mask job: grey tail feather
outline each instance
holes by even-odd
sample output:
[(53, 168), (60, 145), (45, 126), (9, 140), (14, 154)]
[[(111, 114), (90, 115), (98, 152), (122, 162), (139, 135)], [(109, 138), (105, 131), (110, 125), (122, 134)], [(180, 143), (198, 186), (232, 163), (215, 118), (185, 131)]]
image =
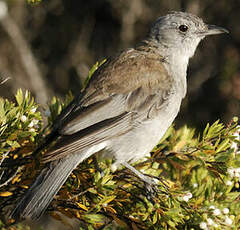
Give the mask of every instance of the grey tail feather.
[(40, 174), (27, 192), (17, 205), (11, 214), (10, 218), (12, 218), (18, 221), (24, 219), (30, 219), (35, 220), (39, 218), (47, 208), (50, 203), (61, 187), (67, 179), (70, 174), (78, 164), (91, 155), (86, 156), (86, 154), (71, 154), (70, 156), (54, 161), (48, 164), (48, 166), (42, 170)]

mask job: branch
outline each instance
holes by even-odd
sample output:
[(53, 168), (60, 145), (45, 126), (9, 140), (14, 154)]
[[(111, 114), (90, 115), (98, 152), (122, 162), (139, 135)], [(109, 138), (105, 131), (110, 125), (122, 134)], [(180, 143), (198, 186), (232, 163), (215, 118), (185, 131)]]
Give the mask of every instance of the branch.
[(7, 10), (7, 5), (2, 2), (0, 6), (2, 8), (6, 7), (4, 14), (0, 15), (0, 22), (2, 26), (2, 27), (8, 35), (16, 49), (20, 57), (20, 59), (28, 77), (28, 79), (38, 102), (42, 104), (46, 104), (48, 98), (48, 94), (45, 82), (44, 82), (36, 61), (32, 53), (27, 41), (24, 37), (17, 24), (16, 23), (8, 13)]
[[(17, 174), (19, 172), (20, 172), (23, 167), (22, 165), (22, 167), (18, 167), (18, 168), (13, 175), (4, 182), (5, 183), (0, 184), (0, 188), (7, 185)], [(0, 176), (0, 180), (4, 172), (3, 170), (1, 177)]]

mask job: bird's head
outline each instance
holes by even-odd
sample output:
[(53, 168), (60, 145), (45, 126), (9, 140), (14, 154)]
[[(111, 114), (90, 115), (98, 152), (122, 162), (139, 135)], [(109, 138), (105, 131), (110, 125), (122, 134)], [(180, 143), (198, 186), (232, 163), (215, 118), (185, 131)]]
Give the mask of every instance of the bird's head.
[(160, 45), (164, 46), (168, 48), (175, 49), (183, 53), (181, 54), (188, 57), (188, 58), (192, 57), (199, 43), (205, 36), (223, 33), (229, 33), (226, 29), (217, 26), (205, 24), (202, 19), (196, 16), (189, 13), (183, 12), (172, 12), (165, 16), (158, 18), (151, 28), (149, 36), (152, 39)]

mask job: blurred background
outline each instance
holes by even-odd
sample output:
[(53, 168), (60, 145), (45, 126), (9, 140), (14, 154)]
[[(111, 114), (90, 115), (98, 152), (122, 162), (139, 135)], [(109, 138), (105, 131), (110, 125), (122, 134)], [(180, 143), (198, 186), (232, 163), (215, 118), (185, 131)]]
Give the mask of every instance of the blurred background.
[(193, 13), (203, 18), (205, 22), (224, 27), (230, 30), (230, 34), (209, 37), (201, 42), (195, 56), (191, 59), (188, 74), (188, 93), (182, 105), (181, 112), (176, 120), (177, 126), (185, 124), (195, 127), (199, 130), (203, 129), (207, 122), (212, 122), (218, 119), (226, 123), (230, 121), (233, 116), (239, 116), (240, 112), (240, 37), (239, 14), (240, 0), (171, 0), (167, 1), (159, 0), (55, 0), (48, 1), (44, 0), (38, 4), (30, 4), (25, 0), (10, 0), (6, 1), (0, 0), (0, 96), (6, 98), (13, 99), (15, 93), (18, 88), (29, 89), (40, 104), (45, 105), (53, 95), (62, 97), (71, 90), (75, 94), (80, 90), (87, 74), (92, 65), (126, 48), (131, 47), (144, 38), (152, 22), (161, 15), (165, 15), (172, 10), (181, 10)]

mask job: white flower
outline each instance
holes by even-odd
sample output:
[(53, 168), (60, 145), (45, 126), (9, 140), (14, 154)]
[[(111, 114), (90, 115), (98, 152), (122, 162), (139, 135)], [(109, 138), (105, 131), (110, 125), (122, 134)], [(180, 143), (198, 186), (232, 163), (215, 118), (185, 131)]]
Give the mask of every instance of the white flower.
[(32, 121), (34, 125), (37, 125), (39, 121), (40, 120), (34, 119)]
[(227, 182), (226, 180), (226, 185), (228, 186), (232, 186), (233, 184), (233, 182), (228, 180)]
[(28, 118), (24, 115), (22, 115), (20, 119), (22, 122), (25, 122), (27, 119)]
[(218, 208), (214, 209), (213, 214), (213, 215), (217, 216), (221, 214), (221, 213), (220, 209), (216, 209)]
[(240, 177), (240, 168), (236, 168), (235, 171), (234, 175), (237, 179), (238, 178)]
[(215, 207), (216, 206), (213, 205), (209, 206), (209, 209), (215, 209)]
[(233, 223), (232, 219), (227, 216), (225, 219), (225, 224), (228, 225), (232, 225), (232, 221)]
[(182, 197), (183, 201), (188, 202), (189, 201), (189, 197), (186, 195)]
[(227, 208), (225, 208), (222, 210), (224, 214), (228, 214), (229, 213), (229, 209)]
[(208, 225), (214, 225), (214, 221), (210, 218), (207, 218), (207, 221)]
[(207, 223), (205, 222), (201, 222), (199, 226), (200, 226), (201, 229), (207, 229)]
[(197, 182), (196, 184), (195, 182), (193, 185), (194, 188), (197, 188), (198, 186)]
[(235, 177), (239, 178), (240, 177), (240, 173), (235, 171), (234, 176)]
[(28, 126), (30, 128), (32, 128), (34, 126), (34, 122), (32, 121), (31, 121)]
[(235, 170), (232, 168), (228, 168), (227, 171), (230, 176), (230, 177), (234, 177)]
[(188, 196), (189, 199), (193, 198), (192, 197), (192, 193), (189, 192), (185, 195)]
[(38, 108), (34, 107), (30, 109), (31, 114), (32, 113), (35, 113), (37, 109)]
[(35, 129), (34, 128), (30, 128), (29, 131), (31, 132), (35, 132)]
[(231, 145), (231, 148), (236, 152), (238, 149), (238, 144), (235, 142), (234, 141)]
[(192, 196), (192, 193), (189, 192), (185, 194), (182, 199), (186, 202), (188, 202), (190, 198), (191, 200)]
[(213, 227), (216, 228), (218, 227), (218, 224), (216, 223), (214, 223)]

